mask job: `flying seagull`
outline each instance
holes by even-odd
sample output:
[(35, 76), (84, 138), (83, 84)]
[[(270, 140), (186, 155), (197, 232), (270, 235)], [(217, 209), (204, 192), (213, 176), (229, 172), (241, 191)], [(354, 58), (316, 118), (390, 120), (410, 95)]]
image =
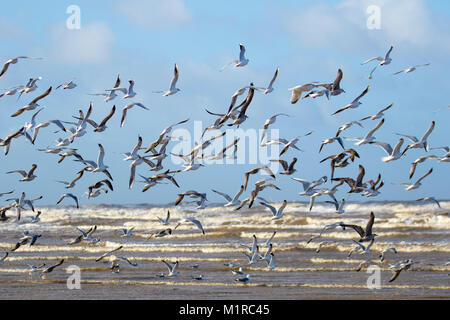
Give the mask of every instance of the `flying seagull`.
[(287, 204), (287, 202), (285, 199), (282, 204), (278, 209), (278, 210), (274, 207), (264, 202), (260, 202), (260, 204), (266, 207), (271, 211), (273, 215), (272, 220), (278, 219), (282, 218), (284, 214), (283, 211), (285, 208)]
[(34, 175), (34, 172), (37, 167), (37, 165), (35, 164), (33, 164), (30, 170), (27, 172), (23, 170), (15, 170), (7, 172), (6, 172), (7, 174), (14, 173), (18, 173), (24, 177), (19, 181), (31, 181), (33, 180), (38, 176)]
[(262, 87), (254, 88), (259, 91), (263, 91), (265, 95), (266, 94), (270, 93), (274, 90), (272, 86), (276, 79), (278, 75), (279, 70), (278, 66), (277, 68), (274, 75), (269, 84), (267, 88), (260, 88)]
[(76, 207), (79, 208), (78, 198), (74, 195), (70, 193), (66, 193), (62, 195), (59, 199), (56, 204), (59, 204), (64, 198), (68, 197), (72, 198), (75, 202), (76, 203)]
[(249, 61), (250, 60), (245, 58), (245, 51), (246, 51), (245, 47), (242, 43), (238, 46), (240, 46), (240, 50), (239, 59), (237, 60), (235, 60), (227, 64), (220, 69), (220, 71), (222, 71), (227, 67), (230, 65), (234, 64), (234, 67), (242, 67), (248, 64)]
[(5, 74), (11, 64), (16, 64), (19, 60), (20, 59), (29, 59), (40, 60), (43, 58), (38, 58), (26, 56), (20, 56), (18, 57), (17, 57), (7, 60), (4, 65), (1, 71), (0, 72), (0, 78)]
[(175, 94), (180, 91), (182, 91), (178, 88), (176, 88), (176, 84), (178, 80), (179, 74), (178, 68), (177, 64), (175, 64), (174, 69), (174, 75), (172, 79), (170, 84), (170, 88), (166, 91), (154, 91), (154, 93), (163, 93), (163, 96), (169, 96)]
[(432, 167), (431, 169), (414, 183), (401, 183), (396, 185), (403, 185), (407, 187), (404, 189), (408, 191), (413, 190), (419, 188), (421, 185), (421, 181), (430, 174), (432, 173), (433, 169)]
[(338, 110), (331, 115), (334, 115), (348, 109), (353, 108), (353, 109), (357, 108), (362, 104), (359, 100), (369, 91), (370, 87), (371, 86), (367, 86), (367, 88), (357, 97), (349, 104)]
[(205, 234), (205, 232), (201, 223), (201, 222), (193, 217), (189, 217), (187, 218), (186, 218), (179, 220), (178, 224), (176, 225), (174, 229), (177, 229), (178, 226), (185, 222), (190, 222), (196, 225), (198, 229), (203, 233), (201, 234)]
[(128, 104), (123, 108), (122, 112), (121, 125), (119, 126), (123, 127), (126, 118), (127, 112), (127, 111), (135, 106), (138, 106), (146, 110), (150, 110), (148, 108), (141, 103), (137, 103), (133, 102)]
[(424, 64), (412, 66), (400, 71), (393, 73), (393, 75), (396, 75), (402, 73), (409, 73), (415, 70), (416, 70), (416, 68), (425, 66), (429, 66), (431, 64), (429, 63), (425, 64)]
[(358, 225), (348, 224), (343, 224), (342, 227), (346, 227), (351, 228), (359, 234), (360, 238), (358, 242), (370, 241), (375, 238), (376, 234), (372, 233), (372, 228), (375, 218), (373, 211), (372, 213), (371, 211), (368, 222), (365, 229)]

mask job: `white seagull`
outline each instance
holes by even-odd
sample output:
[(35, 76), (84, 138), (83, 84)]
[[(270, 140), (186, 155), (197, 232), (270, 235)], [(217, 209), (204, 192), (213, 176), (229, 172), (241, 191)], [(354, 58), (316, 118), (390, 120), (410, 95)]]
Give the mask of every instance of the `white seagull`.
[(174, 71), (174, 75), (171, 81), (169, 90), (165, 91), (152, 91), (155, 93), (163, 93), (163, 96), (167, 96), (175, 94), (179, 91), (182, 91), (178, 88), (176, 88), (176, 84), (178, 80), (179, 74), (178, 68), (177, 64), (175, 64)]

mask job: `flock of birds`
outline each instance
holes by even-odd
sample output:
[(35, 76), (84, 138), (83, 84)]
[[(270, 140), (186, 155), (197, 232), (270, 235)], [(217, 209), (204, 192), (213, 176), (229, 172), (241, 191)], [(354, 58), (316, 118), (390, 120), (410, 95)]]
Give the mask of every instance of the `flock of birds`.
[[(390, 104), (375, 114), (345, 123), (339, 127), (335, 136), (322, 140), (319, 150), (319, 154), (326, 145), (338, 142), (344, 151), (325, 157), (321, 162), (330, 161), (330, 177), (325, 176), (313, 181), (297, 178), (291, 179), (302, 184), (303, 191), (299, 195), (310, 197), (309, 210), (313, 209), (315, 198), (327, 196), (339, 215), (345, 213), (345, 199), (338, 201), (335, 196), (338, 188), (346, 185), (349, 193), (358, 193), (366, 197), (377, 197), (384, 184), (380, 173), (376, 179), (365, 180), (365, 168), (360, 163), (357, 177), (335, 177), (335, 170), (352, 164), (359, 155), (355, 148), (344, 148), (344, 139), (356, 141), (355, 146), (367, 144), (381, 147), (387, 155), (380, 160), (384, 162), (395, 161), (405, 156), (411, 149), (422, 149), (428, 153), (411, 162), (410, 179), (414, 176), (418, 164), (432, 158), (441, 163), (450, 161), (450, 147), (430, 147), (428, 140), (435, 126), (434, 120), (421, 138), (403, 134), (397, 134), (400, 138), (395, 146), (378, 140), (374, 135), (385, 122), (385, 114), (394, 104)], [(105, 148), (99, 143), (97, 161), (87, 159), (74, 148), (69, 148), (75, 139), (81, 139), (91, 128), (94, 133), (104, 132), (110, 119), (115, 115), (116, 105), (99, 123), (90, 118), (93, 108), (92, 101), (85, 113), (81, 109), (71, 122), (54, 119), (41, 122), (36, 120), (43, 108), (38, 109), (25, 124), (0, 142), (6, 157), (14, 140), (25, 138), (34, 146), (40, 129), (55, 125), (59, 132), (67, 135), (63, 138), (58, 138), (56, 146), (37, 150), (59, 156), (58, 164), (71, 156), (81, 167), (73, 180), (59, 181), (67, 189), (73, 188), (85, 174), (102, 173), (104, 177), (88, 187), (87, 194), (89, 199), (114, 190), (113, 178), (105, 161)], [(170, 154), (184, 160), (183, 169), (168, 170), (162, 162), (168, 157), (167, 145), (178, 138), (170, 135), (173, 128), (190, 121), (186, 119), (167, 126), (147, 147), (142, 147), (143, 141), (141, 135), (131, 151), (124, 153), (124, 161), (130, 161), (129, 189), (133, 187), (138, 166), (146, 166), (151, 171), (161, 171), (150, 176), (139, 175), (143, 184), (142, 193), (167, 181), (180, 188), (174, 176), (181, 172), (193, 171), (202, 168), (202, 159), (236, 159), (239, 139), (235, 140), (218, 153), (209, 154), (204, 151), (216, 140), (224, 136), (226, 132), (197, 143), (188, 154)], [(211, 190), (226, 200), (224, 207), (234, 207), (235, 212), (246, 206), (251, 209), (255, 201), (269, 210), (273, 220), (283, 219), (284, 210), (288, 204), (285, 199), (277, 209), (260, 195), (266, 188), (280, 190), (275, 184), (276, 176), (269, 167), (262, 165), (245, 172), (243, 181), (234, 197), (218, 190)], [(223, 114), (205, 110), (216, 118), (214, 122), (205, 128), (201, 138), (210, 130), (220, 130), (225, 124), (229, 127), (240, 127), (248, 118), (248, 111), (256, 90), (266, 95), (271, 93), (279, 72), (278, 67), (267, 87), (257, 87), (253, 83), (236, 91), (232, 96), (228, 109)], [(346, 92), (341, 87), (343, 72), (340, 68), (333, 83), (310, 82), (293, 87), (290, 101), (293, 105), (302, 99), (319, 97), (325, 95), (328, 99)], [(312, 237), (308, 243), (321, 237), (324, 231), (338, 228), (354, 230), (359, 237), (353, 241), (356, 246), (349, 254), (355, 252), (368, 253), (377, 236), (372, 230), (376, 217), (371, 211), (366, 227), (342, 222), (326, 225), (319, 235)], [(273, 241), (276, 232), (263, 244), (259, 244), (255, 234), (251, 246), (241, 245), (249, 250), (245, 254), (249, 265), (264, 261), (269, 269), (276, 269)], [(282, 146), (279, 158), (291, 149), (300, 150), (296, 144), (301, 138), (311, 135), (313, 131), (289, 139), (267, 140), (267, 132), (280, 116), (289, 117), (288, 113), (278, 113), (269, 118), (264, 124), (260, 147), (266, 147), (274, 143)], [(130, 79), (127, 87), (121, 86), (121, 79), (119, 75), (113, 87), (92, 95), (104, 97), (104, 101), (108, 102), (117, 98), (130, 99), (138, 96), (134, 89), (134, 81)], [(5, 214), (15, 207), (17, 220), (21, 220), (21, 211), (28, 208), (35, 212), (34, 202), (43, 198), (29, 199), (23, 191), (19, 197), (7, 199), (10, 203), (0, 208), (2, 222), (11, 218)], [(180, 220), (174, 228), (168, 227), (151, 233), (148, 238), (169, 236), (182, 224), (193, 224), (205, 235), (203, 225), (196, 217), (188, 217)], [(176, 196), (175, 207), (189, 197), (201, 209), (205, 208), (208, 200), (205, 192), (189, 190)], [(379, 119), (378, 123), (362, 137), (342, 138), (341, 133), (354, 125), (363, 127), (362, 122)], [(126, 257), (113, 254), (122, 249), (122, 245), (98, 257), (97, 262), (109, 257), (112, 272), (120, 272), (119, 262), (124, 261), (133, 266), (138, 266)], [(52, 93), (52, 86), (14, 113), (10, 117), (24, 116), (41, 106), (38, 103)], [(36, 90), (39, 78), (32, 79), (25, 85), (16, 86), (0, 94), (0, 97), (27, 94)], [(27, 244), (32, 247), (42, 235), (27, 232), (0, 260), (3, 264), (10, 253)], [(93, 237), (98, 226), (94, 226), (86, 231), (76, 228), (80, 233), (69, 245), (85, 242), (96, 244), (101, 240)], [(38, 164), (32, 164), (31, 168), (10, 171), (5, 174), (19, 174), (22, 182), (31, 182), (37, 178)], [(175, 63), (173, 76), (168, 90), (153, 91), (168, 97), (181, 91), (176, 87), (180, 69)], [(371, 91), (368, 85), (352, 102), (336, 111), (333, 115), (357, 108), (362, 104), (361, 100)], [(391, 64), (392, 46), (384, 57), (374, 57), (361, 63), (379, 62), (368, 77), (372, 79), (375, 69)], [(292, 160), (272, 159), (282, 166), (281, 176), (295, 174), (296, 156)], [(241, 69), (250, 62), (245, 56), (245, 47), (241, 43), (239, 58), (224, 66), (220, 71), (230, 66)], [(409, 259), (390, 266), (394, 274), (388, 282), (394, 281), (402, 270), (407, 270), (414, 262)], [(126, 115), (134, 107), (149, 110), (143, 103), (131, 102), (123, 106), (120, 127), (125, 125)], [(63, 258), (51, 267), (30, 265), (30, 272), (40, 271), (43, 278), (63, 263)], [(0, 79), (6, 76), (12, 65), (24, 59), (41, 59), (27, 56), (21, 56), (6, 61), (0, 74)], [(251, 177), (262, 173), (269, 176), (256, 182), (249, 196), (242, 200), (238, 199), (247, 189)], [(401, 183), (408, 191), (419, 188), (423, 180), (434, 171), (433, 167), (413, 183)], [(162, 261), (168, 269), (168, 273), (159, 276), (177, 276), (178, 262)], [(60, 203), (65, 199), (71, 199), (79, 209), (78, 195), (65, 191), (56, 203)], [(59, 85), (55, 89), (72, 90), (77, 87), (74, 79)], [(234, 275), (245, 275), (241, 265), (237, 270), (234, 263), (228, 263)], [(165, 218), (158, 218), (159, 223), (167, 227), (170, 223), (170, 211)], [(442, 150), (446, 152), (443, 156), (428, 154), (429, 150)], [(424, 197), (416, 201), (433, 201), (440, 207), (439, 201), (432, 197)], [(133, 237), (133, 229), (123, 229), (123, 237)], [(394, 247), (379, 253), (382, 262), (387, 252), (397, 252)], [(418, 69), (417, 65), (395, 73), (408, 73)], [(235, 281), (246, 283), (250, 281), (251, 275), (247, 275)], [(331, 189), (323, 186), (329, 180), (336, 183)], [(41, 210), (30, 221), (38, 224)], [(247, 97), (237, 105), (237, 99), (247, 92)], [(402, 149), (405, 138), (411, 143)], [(262, 245), (266, 248), (265, 254), (258, 251)], [(317, 251), (322, 247), (330, 242), (321, 242)], [(0, 193), (0, 197), (15, 191)], [(203, 280), (202, 274), (193, 279)]]

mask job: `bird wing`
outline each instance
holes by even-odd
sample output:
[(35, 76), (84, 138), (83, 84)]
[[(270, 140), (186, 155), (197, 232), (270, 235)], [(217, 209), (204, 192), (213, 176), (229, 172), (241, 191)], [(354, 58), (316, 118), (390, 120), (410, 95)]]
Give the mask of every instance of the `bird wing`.
[(269, 84), (268, 88), (271, 88), (277, 77), (278, 76), (279, 68), (277, 68), (275, 73), (272, 79)]
[(380, 146), (388, 155), (391, 155), (393, 152), (392, 147), (387, 143), (376, 141), (372, 142), (369, 143)]
[(372, 234), (372, 228), (374, 221), (375, 217), (373, 212), (371, 212), (370, 215), (369, 220), (366, 226), (365, 233), (366, 237), (367, 236)]
[(428, 137), (431, 133), (433, 130), (435, 126), (435, 121), (432, 121), (431, 125), (430, 126), (422, 138), (421, 141), (426, 141)]
[(230, 202), (231, 201), (232, 201), (231, 197), (227, 194), (217, 191), (213, 189), (212, 190), (212, 191), (220, 195), (226, 199), (226, 200)]
[(116, 106), (114, 105), (111, 110), (109, 114), (103, 119), (99, 126), (100, 127), (104, 126), (107, 122), (114, 114), (116, 110)]
[(367, 86), (365, 90), (356, 98), (352, 101), (355, 102), (359, 101), (359, 99), (360, 99), (369, 91), (370, 87), (371, 86)]
[(52, 87), (49, 88), (49, 89), (39, 96), (32, 100), (30, 104), (34, 104), (48, 95), (49, 95), (52, 89)]
[(381, 57), (374, 57), (372, 58), (371, 58), (361, 63), (361, 65), (363, 65), (374, 60), (382, 61), (384, 59)]
[(432, 167), (428, 172), (415, 182), (418, 183), (421, 181), (430, 174), (432, 173), (433, 169)]
[(384, 117), (375, 127), (366, 134), (365, 138), (367, 139), (367, 138), (372, 136), (376, 130), (378, 130), (384, 122)]
[(274, 216), (278, 213), (277, 212), (275, 208), (275, 207), (272, 206), (266, 203), (262, 202), (260, 202), (260, 204), (268, 208), (269, 210), (270, 208), (270, 210)]
[(171, 91), (175, 89), (176, 83), (178, 79), (179, 74), (177, 64), (175, 64), (174, 71), (174, 75), (171, 81), (170, 85), (170, 89)]

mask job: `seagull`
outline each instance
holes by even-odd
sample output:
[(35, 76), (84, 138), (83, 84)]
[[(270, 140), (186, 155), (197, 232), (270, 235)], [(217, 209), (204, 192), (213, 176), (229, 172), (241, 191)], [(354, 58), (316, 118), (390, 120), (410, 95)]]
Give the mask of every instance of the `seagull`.
[(172, 128), (176, 126), (184, 123), (190, 120), (188, 119), (181, 121), (171, 125), (164, 129), (161, 133), (157, 140), (152, 143), (145, 151), (145, 153), (147, 153), (153, 150), (160, 144), (161, 144), (165, 136), (171, 132)]
[(172, 233), (172, 229), (170, 228), (166, 228), (168, 229), (164, 229), (155, 233), (151, 233), (148, 238), (149, 240), (152, 236), (159, 237), (163, 237), (169, 235), (173, 234)]
[(0, 94), (0, 98), (4, 97), (2, 96), (10, 95), (10, 96), (14, 95), (20, 90), (24, 88), (24, 86), (20, 85), (22, 86), (19, 86), (13, 87), (4, 92)]
[(37, 167), (37, 165), (35, 164), (33, 164), (30, 170), (27, 172), (23, 170), (15, 170), (7, 172), (6, 172), (7, 174), (12, 173), (18, 173), (22, 175), (24, 177), (19, 181), (31, 181), (33, 180), (38, 176), (34, 175), (34, 172)]
[(336, 211), (337, 214), (341, 214), (345, 212), (344, 209), (345, 203), (345, 199), (342, 199), (340, 203), (339, 203), (336, 201), (325, 201), (326, 203), (330, 203), (335, 205)]
[(344, 222), (340, 221), (341, 222), (338, 222), (326, 225), (325, 226), (321, 231), (318, 236), (314, 236), (310, 238), (307, 242), (308, 245), (313, 239), (320, 238), (325, 231), (337, 228), (337, 227), (341, 227), (343, 231), (344, 230), (345, 230)]
[(429, 63), (425, 64), (424, 64), (412, 66), (400, 71), (393, 73), (393, 75), (396, 75), (402, 73), (409, 73), (415, 70), (416, 70), (416, 68), (425, 66), (429, 66), (431, 64)]
[(243, 253), (247, 258), (249, 262), (248, 264), (254, 264), (258, 263), (258, 258), (260, 257), (259, 252), (259, 247), (257, 244), (256, 249), (253, 253), (252, 251), (252, 255), (246, 254), (248, 253)]
[(127, 112), (127, 111), (135, 106), (138, 106), (146, 110), (150, 110), (148, 108), (141, 103), (138, 103), (132, 102), (128, 104), (123, 108), (122, 112), (121, 125), (119, 126), (123, 127), (126, 118)]
[[(340, 83), (343, 77), (343, 71), (340, 69), (339, 68), (335, 79), (333, 83), (329, 84), (320, 84), (316, 86), (321, 86), (327, 89), (324, 92), (327, 96), (327, 98), (329, 94), (333, 96), (335, 96), (345, 92), (346, 91), (341, 88), (340, 87)], [(319, 95), (323, 95), (323, 93), (322, 94)]]
[(441, 207), (439, 201), (437, 200), (433, 197), (423, 197), (425, 198), (421, 198), (414, 201), (431, 201), (437, 204), (440, 209)]
[(386, 259), (385, 258), (386, 253), (390, 251), (394, 253), (395, 254), (397, 254), (397, 252), (396, 248), (392, 247), (390, 248), (384, 249), (379, 256), (380, 258), (380, 262), (382, 262)]
[(384, 58), (379, 56), (371, 58), (361, 63), (361, 65), (363, 65), (374, 60), (380, 61), (379, 65), (381, 66), (390, 64), (390, 63), (392, 60), (389, 56), (392, 50), (393, 50), (393, 46), (392, 45), (386, 54)]
[(12, 190), (12, 191), (1, 193), (0, 192), (0, 197), (4, 196), (3, 195), (11, 194), (16, 190)]
[(329, 100), (330, 92), (328, 89), (324, 89), (322, 90), (315, 90), (311, 91), (304, 96), (303, 99), (310, 97), (314, 99), (318, 97), (323, 96), (325, 94)]
[(167, 214), (167, 215), (165, 219), (164, 219), (157, 217), (158, 221), (164, 225), (168, 225), (169, 223), (170, 216), (170, 212), (168, 209)]
[(388, 162), (400, 159), (403, 155), (400, 150), (400, 149), (404, 142), (404, 138), (400, 138), (396, 146), (392, 149), (391, 145), (387, 143), (376, 141), (372, 141), (368, 143), (380, 146), (388, 155), (389, 156), (383, 157), (381, 159), (382, 161), (387, 163)]
[(76, 203), (76, 207), (79, 208), (78, 198), (74, 195), (70, 193), (66, 193), (62, 195), (59, 199), (56, 204), (59, 204), (65, 197), (69, 197), (73, 199)]
[(302, 85), (301, 85), (288, 89), (288, 90), (292, 91), (291, 100), (290, 99), (291, 104), (294, 104), (298, 102), (304, 92), (307, 92), (312, 90), (318, 86), (319, 85), (317, 85), (313, 83), (307, 83)]
[(4, 65), (1, 71), (0, 72), (0, 78), (5, 74), (8, 69), (8, 67), (12, 64), (16, 64), (19, 60), (20, 59), (27, 59), (40, 60), (43, 58), (38, 58), (26, 56), (20, 56), (18, 57), (17, 57), (7, 60)]
[(275, 269), (276, 267), (275, 260), (273, 252), (270, 252), (269, 257), (265, 258), (264, 260), (267, 264), (267, 268), (271, 269)]
[(361, 127), (363, 127), (360, 122), (356, 121), (350, 121), (352, 122), (348, 122), (344, 124), (339, 127), (337, 133), (336, 132), (336, 137), (338, 137), (339, 136), (341, 132), (349, 128), (350, 127), (354, 124), (356, 124), (360, 126)]
[(237, 270), (231, 270), (232, 274), (237, 275), (243, 275), (244, 273), (242, 269), (242, 267), (238, 267), (240, 268)]
[(24, 235), (20, 240), (20, 245), (23, 245), (29, 242), (29, 246), (31, 246), (36, 242), (38, 238), (42, 236), (41, 234), (32, 234), (27, 231), (26, 231), (22, 234)]
[(98, 124), (94, 121), (90, 119), (85, 120), (94, 128), (94, 132), (101, 132), (105, 131), (107, 127), (106, 124), (109, 120), (114, 114), (116, 110), (116, 106), (114, 105), (111, 110), (109, 114), (102, 120), (100, 124)]
[[(316, 249), (316, 253), (319, 253), (320, 252), (322, 247), (326, 245), (336, 244), (336, 241), (322, 241), (322, 243), (321, 241)], [(315, 238), (314, 236), (312, 239)]]
[(355, 253), (361, 249), (363, 251), (359, 254), (366, 254), (371, 252), (370, 249), (373, 244), (375, 239), (373, 238), (367, 246), (367, 247), (360, 243), (354, 240), (352, 240), (356, 245), (357, 243), (357, 247), (356, 247), (349, 252), (348, 257), (350, 257), (354, 251)]
[(392, 277), (389, 280), (389, 282), (392, 282), (398, 277), (402, 270), (408, 270), (414, 263), (412, 260), (408, 259), (409, 260), (402, 261), (398, 264), (394, 265), (390, 265), (389, 268), (392, 269), (393, 273)]
[(304, 192), (303, 193), (299, 193), (299, 195), (307, 195), (314, 190), (314, 188), (326, 182), (328, 177), (324, 176), (319, 179), (311, 182), (298, 178), (293, 178), (291, 179), (299, 182), (302, 183), (303, 188)]
[(274, 231), (268, 240), (266, 240), (266, 242), (264, 244), (265, 247), (269, 247), (273, 244), (271, 243), (273, 239), (277, 232), (278, 231)]
[(21, 114), (26, 111), (36, 109), (39, 105), (37, 102), (42, 99), (49, 95), (52, 89), (52, 87), (49, 88), (49, 89), (42, 94), (31, 101), (30, 103), (23, 107), (19, 109), (13, 114), (12, 113), (11, 117), (15, 117)]
[(84, 170), (80, 170), (82, 171), (78, 172), (78, 176), (73, 180), (71, 182), (63, 181), (55, 181), (63, 184), (65, 184), (65, 188), (69, 189), (74, 187), (77, 180), (78, 181), (83, 176)]
[(93, 190), (95, 189), (99, 189), (100, 188), (104, 185), (105, 185), (112, 191), (114, 191), (113, 187), (110, 181), (106, 179), (99, 181), (92, 185), (88, 187), (88, 195), (91, 195)]
[(169, 90), (165, 91), (154, 91), (154, 93), (163, 93), (163, 96), (167, 96), (175, 94), (179, 91), (181, 91), (180, 89), (176, 88), (176, 83), (178, 79), (179, 75), (178, 67), (176, 63), (174, 69), (174, 75), (171, 81)]
[(269, 84), (267, 88), (256, 88), (256, 90), (261, 91), (265, 92), (263, 93), (266, 94), (270, 93), (274, 90), (272, 86), (276, 79), (278, 75), (279, 70), (278, 66), (277, 68), (274, 75)]
[[(91, 94), (88, 95), (100, 96), (104, 96), (105, 98), (104, 102), (108, 102), (116, 98), (117, 97), (117, 93), (116, 95), (115, 90), (111, 90), (109, 94), (105, 93)], [(121, 81), (120, 75), (119, 74), (114, 85), (113, 89), (115, 88), (119, 88)]]
[(340, 144), (343, 149), (345, 149), (344, 145), (343, 144), (342, 138), (341, 138), (337, 136), (335, 137), (329, 138), (322, 141), (321, 144), (319, 151), (319, 153), (320, 153), (322, 149), (325, 144), (330, 144), (336, 141)]
[(239, 198), (243, 192), (244, 190), (244, 185), (241, 185), (239, 190), (232, 199), (228, 194), (226, 194), (212, 189), (212, 191), (224, 197), (224, 198), (229, 202), (224, 205), (225, 207), (234, 206), (238, 205), (240, 203)]
[(28, 93), (34, 91), (38, 88), (36, 84), (37, 81), (42, 80), (42, 77), (39, 77), (35, 78), (30, 78), (28, 83), (23, 87), (20, 89), (18, 99), (18, 101), (23, 93)]
[(136, 92), (133, 91), (134, 85), (135, 84), (134, 80), (129, 80), (129, 88), (124, 88), (116, 87), (111, 89), (105, 90), (108, 91), (112, 92), (115, 91), (120, 91), (124, 94), (123, 99), (132, 98), (136, 96)]
[(205, 232), (202, 226), (201, 222), (193, 217), (189, 217), (179, 220), (179, 221), (177, 225), (174, 229), (177, 229), (178, 226), (185, 222), (190, 222), (196, 225), (198, 229), (203, 233), (201, 234), (205, 234)]
[(73, 89), (78, 86), (77, 85), (74, 81), (75, 80), (71, 80), (69, 81), (64, 83), (56, 87), (55, 90), (56, 90), (61, 87), (64, 89)]
[(282, 156), (290, 147), (294, 147), (297, 142), (298, 142), (301, 137), (304, 137), (309, 135), (313, 133), (313, 131), (311, 131), (304, 135), (298, 136), (292, 139), (287, 143), (285, 145), (280, 153), (279, 157), (280, 156)]
[(282, 113), (278, 113), (266, 120), (266, 121), (264, 124), (263, 130), (261, 136), (261, 144), (264, 139), (266, 135), (268, 127), (272, 124), (275, 123), (277, 117), (282, 115), (284, 116), (288, 116), (289, 118), (289, 115)]
[(264, 202), (260, 202), (260, 204), (266, 207), (271, 211), (273, 215), (272, 220), (278, 219), (282, 218), (284, 214), (283, 211), (285, 208), (287, 204), (287, 201), (285, 200), (284, 199), (282, 204), (278, 209), (278, 210), (274, 207)]
[(64, 259), (61, 259), (60, 261), (53, 265), (49, 267), (42, 269), (41, 273), (41, 277), (44, 279), (46, 278), (46, 274), (50, 273), (51, 272), (58, 266), (62, 265), (64, 261)]
[(413, 136), (409, 136), (402, 134), (397, 134), (397, 135), (403, 136), (407, 138), (413, 142), (413, 143), (408, 145), (403, 152), (403, 155), (408, 150), (412, 148), (424, 148), (428, 153), (429, 149), (429, 146), (427, 140), (428, 136), (430, 135), (433, 130), (435, 126), (435, 121), (432, 121), (431, 125), (430, 126), (423, 136), (420, 141), (419, 141), (417, 137)]
[[(89, 160), (79, 160), (84, 163), (88, 165), (87, 169), (86, 170), (94, 172), (104, 172), (112, 181), (112, 178), (107, 169), (109, 167), (103, 164), (105, 152), (103, 147), (102, 144), (98, 144), (99, 150), (97, 161), (97, 162)], [(74, 160), (77, 161), (79, 161), (78, 160)]]
[(372, 135), (383, 125), (384, 121), (384, 117), (374, 128), (367, 133), (365, 137), (351, 138), (346, 138), (346, 140), (354, 141), (358, 141), (354, 144), (356, 145), (369, 144), (367, 143), (373, 142), (375, 141), (375, 137)]
[(236, 282), (249, 283), (251, 278), (250, 279), (250, 274), (247, 274), (246, 277), (242, 278), (235, 279)]
[(154, 164), (149, 160), (144, 157), (142, 157), (138, 155), (136, 160), (133, 160), (133, 161), (130, 166), (130, 171), (129, 188), (131, 189), (133, 185), (135, 177), (136, 169), (137, 166), (145, 162), (147, 164), (151, 167), (154, 167)]
[(170, 264), (168, 263), (164, 260), (161, 261), (168, 267), (169, 272), (167, 276), (175, 276), (179, 274), (179, 272), (177, 270), (179, 263), (177, 260), (175, 263)]
[(41, 211), (37, 211), (37, 214), (36, 215), (31, 217), (31, 223), (35, 223), (40, 221), (40, 217), (39, 216), (41, 215)]
[(114, 252), (115, 252), (123, 248), (123, 246), (121, 245), (119, 246), (114, 249), (110, 251), (105, 253), (99, 257), (94, 260), (97, 262), (103, 259), (104, 257), (109, 256)]
[(273, 172), (266, 166), (262, 166), (250, 170), (245, 173), (244, 188), (245, 191), (248, 183), (249, 176), (252, 174), (255, 174), (262, 170), (264, 171), (273, 178), (275, 179), (275, 176)]
[(384, 108), (377, 113), (377, 114), (365, 117), (358, 121), (363, 121), (368, 119), (375, 120), (383, 117), (384, 115), (384, 111), (385, 111), (391, 108), (394, 104), (393, 102), (392, 104), (391, 104), (385, 108)]
[(411, 164), (411, 168), (409, 174), (410, 172), (409, 178), (411, 179), (415, 172), (417, 164), (421, 163), (428, 159), (437, 159), (438, 157), (434, 155), (425, 155), (418, 158), (412, 163)]
[(128, 229), (127, 228), (123, 228), (121, 229), (122, 233), (121, 237), (130, 237), (134, 234), (132, 232), (135, 227), (132, 227)]
[(287, 161), (281, 160), (269, 160), (272, 162), (279, 162), (282, 166), (284, 170), (283, 172), (280, 172), (280, 174), (290, 175), (297, 171), (294, 167), (295, 163), (297, 162), (297, 158), (295, 156), (290, 164), (289, 165)]
[(370, 241), (374, 239), (376, 235), (376, 234), (372, 233), (372, 228), (374, 221), (375, 217), (373, 212), (371, 212), (370, 215), (368, 222), (365, 229), (357, 225), (349, 224), (343, 224), (342, 227), (347, 227), (351, 228), (359, 234), (360, 238), (358, 242)]
[(356, 98), (349, 104), (338, 110), (331, 115), (334, 115), (350, 108), (354, 108), (352, 109), (358, 108), (362, 103), (358, 101), (369, 91), (370, 87), (371, 86), (367, 86), (367, 88)]
[(75, 238), (75, 239), (68, 243), (68, 245), (71, 245), (79, 243), (84, 240), (90, 241), (94, 241), (96, 239), (94, 239), (90, 236), (96, 231), (97, 227), (95, 224), (94, 226), (89, 228), (86, 232), (79, 228), (78, 227), (76, 228), (81, 234)]
[(232, 64), (234, 64), (234, 67), (242, 67), (248, 64), (249, 60), (245, 58), (245, 51), (246, 51), (245, 47), (242, 43), (238, 46), (240, 46), (240, 50), (239, 59), (237, 60), (235, 60), (224, 66), (219, 70), (222, 71), (228, 66)]
[(253, 234), (252, 237), (252, 244), (253, 245), (249, 246), (242, 244), (239, 245), (245, 247), (252, 253), (253, 253), (257, 252), (258, 248), (258, 243), (257, 238), (255, 234)]
[(431, 169), (414, 183), (413, 184), (409, 183), (401, 183), (396, 185), (402, 185), (406, 186), (405, 190), (409, 191), (412, 190), (419, 188), (421, 185), (421, 181), (430, 174), (432, 173), (433, 169), (432, 167)]

